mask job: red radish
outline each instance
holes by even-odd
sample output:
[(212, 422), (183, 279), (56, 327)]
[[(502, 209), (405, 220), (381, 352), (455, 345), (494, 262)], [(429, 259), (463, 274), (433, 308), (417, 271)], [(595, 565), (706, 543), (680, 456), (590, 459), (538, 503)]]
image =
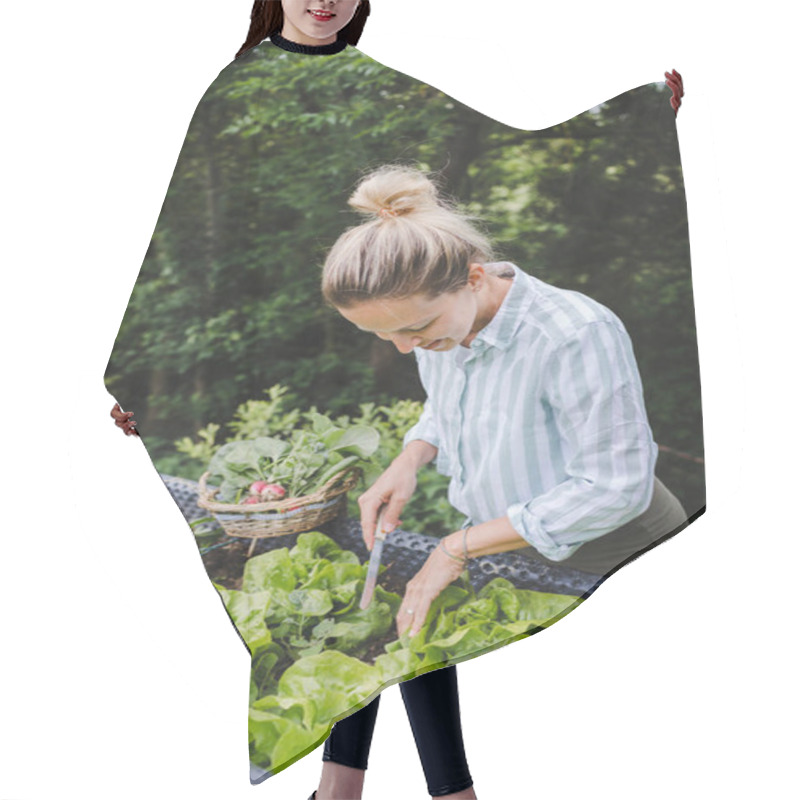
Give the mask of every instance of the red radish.
[(259, 494), (269, 485), (267, 481), (257, 481), (252, 483), (249, 489), (252, 494)]
[(241, 504), (257, 504), (263, 502), (262, 497), (255, 495), (250, 495), (243, 500)]
[(273, 483), (269, 484), (265, 484), (260, 490), (262, 497), (267, 500), (277, 500), (282, 498), (285, 496), (286, 492), (285, 488), (278, 484)]

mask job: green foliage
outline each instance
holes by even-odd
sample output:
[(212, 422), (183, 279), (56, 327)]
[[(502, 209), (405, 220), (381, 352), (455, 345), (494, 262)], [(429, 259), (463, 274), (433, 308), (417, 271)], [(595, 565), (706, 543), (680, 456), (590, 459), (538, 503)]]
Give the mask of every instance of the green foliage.
[(188, 436), (175, 442), (175, 446), (178, 452), (184, 453), (192, 459), (202, 463), (208, 463), (211, 459), (217, 449), (215, 442), (216, 435), (220, 429), (220, 425), (213, 423), (209, 423), (208, 425), (199, 430), (197, 434), (199, 441), (194, 443)]
[[(518, 589), (507, 580), (497, 577), (475, 594), (466, 572), (435, 599), (428, 613), (428, 623), (412, 638), (406, 631), (400, 639), (390, 637), (402, 598), (377, 585), (372, 603), (363, 611), (358, 605), (368, 569), (353, 552), (341, 549), (330, 537), (314, 532), (299, 535), (295, 547), (276, 549), (247, 561), (241, 591), (228, 590), (215, 584), (234, 623), (251, 651), (252, 660), (249, 725), (252, 761), (275, 772), (286, 767), (306, 748), (312, 748), (327, 732), (329, 722), (345, 710), (361, 707), (382, 685), (509, 642), (553, 624), (581, 602), (580, 598)], [(390, 639), (372, 665), (361, 660), (369, 648), (388, 635)]]
[(290, 441), (265, 436), (239, 441), (228, 442), (217, 449), (210, 461), (208, 468), (211, 481), (220, 485), (218, 498), (223, 502), (239, 503), (243, 495), (255, 480), (278, 484), (284, 488), (287, 497), (298, 497), (308, 495), (320, 490), (333, 478), (350, 467), (370, 457), (377, 447), (378, 435), (374, 429), (367, 426), (336, 427), (326, 416), (312, 412), (313, 429), (293, 430)]
[(429, 611), (427, 624), (412, 638), (407, 632), (399, 639), (386, 645), (387, 656), (379, 656), (374, 663), (388, 678), (397, 665), (398, 652), (408, 651), (401, 656), (403, 664), (415, 670), (420, 670), (527, 636), (551, 625), (582, 603), (579, 597), (518, 589), (509, 581), (503, 578), (496, 578), (489, 582), (476, 595), (471, 584), (461, 576), (461, 580), (450, 585), (436, 598)]
[[(658, 442), (702, 457), (702, 426), (685, 199), (672, 110), (661, 84), (643, 86), (612, 99), (588, 113), (541, 131), (525, 131), (499, 124), (435, 89), (354, 51), (334, 60), (285, 58), (257, 50), (226, 68), (202, 99), (191, 122), (104, 379), (124, 408), (133, 408), (158, 469), (181, 473), (192, 464), (207, 462), (216, 431), (206, 426), (239, 407), (241, 439), (285, 434), (299, 425), (298, 418), (282, 426), (255, 401), (265, 386), (292, 385), (291, 409), (316, 404), (334, 414), (356, 415), (364, 398), (391, 408), (399, 400), (424, 398), (413, 360), (383, 351), (374, 359), (373, 341), (321, 302), (319, 268), (328, 250), (348, 226), (361, 221), (345, 202), (356, 182), (368, 169), (399, 160), (440, 171), (444, 189), (467, 211), (480, 215), (498, 246), (496, 254), (552, 284), (584, 293), (611, 307), (629, 329), (642, 375), (650, 423)], [(660, 468), (670, 472), (670, 487), (690, 510), (702, 504), (703, 468), (665, 454)], [(426, 469), (420, 480), (436, 496), (438, 478)], [(171, 444), (178, 438), (186, 448), (178, 459)], [(266, 418), (275, 429), (260, 428)]]
[(259, 697), (277, 690), (278, 679), (287, 666), (305, 657), (320, 653), (323, 648), (333, 648), (353, 656), (362, 656), (374, 641), (389, 631), (401, 601), (400, 597), (376, 585), (374, 599), (365, 610), (358, 606), (369, 563), (361, 564), (353, 552), (343, 550), (329, 537), (319, 532), (299, 534), (295, 547), (276, 549), (249, 559), (245, 567), (241, 591), (230, 590), (215, 584), (233, 620), (251, 651), (254, 664), (254, 687)]
[[(418, 470), (416, 491), (402, 511), (403, 529), (438, 537), (443, 537), (460, 528), (464, 516), (449, 503), (447, 496), (449, 478), (429, 466)], [(354, 418), (354, 422), (371, 426), (379, 430), (381, 434), (381, 446), (378, 451), (377, 460), (380, 470), (374, 477), (378, 476), (402, 450), (405, 433), (418, 421), (423, 409), (422, 401), (399, 400), (391, 405), (360, 404), (361, 415)], [(356, 502), (351, 512), (356, 517), (360, 516), (360, 510)]]
[[(271, 437), (288, 439), (301, 421), (301, 415), (298, 409), (284, 410), (284, 406), (293, 399), (288, 393), (288, 387), (275, 385), (263, 391), (268, 395), (269, 400), (248, 400), (238, 406), (232, 419), (227, 426), (231, 433), (226, 442), (246, 441), (262, 437)], [(174, 442), (177, 451), (185, 454), (200, 466), (208, 464), (221, 445), (216, 443), (216, 435), (221, 429), (220, 424), (210, 423), (198, 430), (197, 436), (200, 441), (195, 442), (188, 436)]]
[[(187, 459), (178, 465), (182, 469), (164, 473), (198, 476), (207, 469), (211, 470), (210, 483), (220, 486), (219, 500), (238, 503), (245, 489), (256, 479), (283, 484), (289, 496), (298, 496), (317, 489), (335, 473), (354, 463), (363, 469), (365, 487), (371, 485), (401, 451), (405, 432), (417, 422), (424, 406), (420, 401), (400, 400), (390, 406), (362, 403), (356, 416), (340, 415), (333, 420), (313, 406), (306, 412), (287, 407), (294, 397), (287, 387), (277, 384), (264, 391), (270, 399), (263, 401), (246, 401), (237, 408), (233, 420), (223, 427), (230, 432), (223, 444), (216, 437), (224, 429), (219, 423), (210, 423), (199, 431), (195, 440), (186, 437), (175, 442), (175, 449)], [(418, 488), (403, 512), (403, 528), (436, 536), (443, 536), (459, 528), (463, 516), (447, 502), (448, 479), (430, 467), (418, 471)], [(348, 516), (360, 518), (357, 492), (348, 492)]]

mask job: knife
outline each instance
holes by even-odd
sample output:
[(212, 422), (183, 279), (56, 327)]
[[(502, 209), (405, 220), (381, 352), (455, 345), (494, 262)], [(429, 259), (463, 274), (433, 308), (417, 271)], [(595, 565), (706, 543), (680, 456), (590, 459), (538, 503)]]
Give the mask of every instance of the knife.
[(360, 609), (366, 609), (371, 602), (373, 595), (378, 575), (384, 543), (387, 533), (383, 527), (383, 514), (386, 506), (383, 506), (379, 512), (373, 546), (363, 591), (360, 603)]

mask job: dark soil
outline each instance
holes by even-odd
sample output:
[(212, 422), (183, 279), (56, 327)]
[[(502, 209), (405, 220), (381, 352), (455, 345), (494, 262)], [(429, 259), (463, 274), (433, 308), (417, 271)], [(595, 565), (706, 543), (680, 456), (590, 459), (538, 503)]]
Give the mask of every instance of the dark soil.
[(238, 539), (231, 542), (226, 546), (202, 554), (202, 559), (207, 572), (212, 581), (221, 585), (227, 589), (234, 590), (241, 590), (243, 571), (247, 558), (247, 553), (250, 543)]

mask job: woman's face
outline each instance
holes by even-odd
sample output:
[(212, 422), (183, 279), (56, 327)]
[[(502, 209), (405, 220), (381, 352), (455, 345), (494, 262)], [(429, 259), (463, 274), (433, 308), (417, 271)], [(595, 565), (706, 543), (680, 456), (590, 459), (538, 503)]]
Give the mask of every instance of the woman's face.
[(356, 11), (359, 0), (281, 0), (284, 18), (284, 23), (281, 35), (290, 40), (301, 44), (316, 45), (328, 44), (335, 42), (339, 31), (350, 22)]
[(419, 295), (393, 300), (389, 299), (364, 302), (347, 309), (338, 309), (339, 313), (363, 331), (373, 333), (383, 340), (391, 341), (402, 354), (410, 353), (415, 347), (438, 351), (450, 350), (460, 344), (468, 346), (480, 328), (486, 325), (491, 318), (485, 318), (492, 303), (486, 290), (489, 285), (486, 274), (481, 265), (471, 265), (469, 282), (458, 291), (441, 295), (432, 299)]

